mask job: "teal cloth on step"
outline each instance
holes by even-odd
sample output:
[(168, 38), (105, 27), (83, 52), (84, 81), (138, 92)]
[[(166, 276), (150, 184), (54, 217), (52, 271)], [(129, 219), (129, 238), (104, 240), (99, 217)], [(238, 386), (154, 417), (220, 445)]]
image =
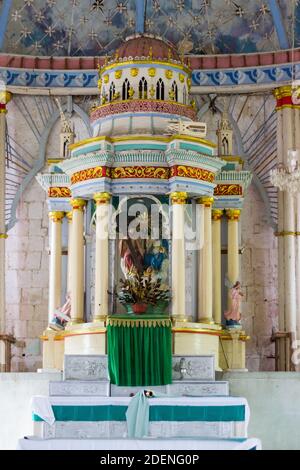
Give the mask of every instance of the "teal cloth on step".
[(145, 397), (144, 389), (135, 395), (131, 400), (128, 406), (127, 410), (126, 415), (128, 434), (128, 438), (142, 438), (148, 436), (149, 422), (149, 398)]

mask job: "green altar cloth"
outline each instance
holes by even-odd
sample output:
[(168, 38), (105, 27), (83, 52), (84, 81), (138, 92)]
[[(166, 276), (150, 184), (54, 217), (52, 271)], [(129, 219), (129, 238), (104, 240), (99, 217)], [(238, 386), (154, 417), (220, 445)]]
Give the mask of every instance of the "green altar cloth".
[(172, 324), (170, 318), (166, 316), (146, 315), (115, 315), (108, 318), (107, 327), (108, 361), (108, 367), (111, 383), (121, 386), (131, 386), (164, 385), (172, 383)]

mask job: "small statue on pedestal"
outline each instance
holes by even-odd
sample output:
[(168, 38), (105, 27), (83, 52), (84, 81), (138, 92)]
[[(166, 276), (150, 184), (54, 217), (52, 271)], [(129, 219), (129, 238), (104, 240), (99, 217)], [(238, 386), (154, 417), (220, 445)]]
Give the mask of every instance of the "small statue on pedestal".
[(226, 322), (226, 327), (231, 328), (241, 327), (240, 320), (241, 320), (240, 305), (241, 297), (245, 296), (244, 295), (241, 291), (241, 284), (238, 280), (233, 286), (226, 286), (231, 288), (231, 306), (229, 310), (224, 313), (224, 315)]
[(65, 304), (54, 312), (54, 315), (49, 325), (50, 328), (54, 330), (63, 330), (68, 322), (70, 321), (71, 311), (71, 298), (70, 293), (67, 293), (66, 300)]

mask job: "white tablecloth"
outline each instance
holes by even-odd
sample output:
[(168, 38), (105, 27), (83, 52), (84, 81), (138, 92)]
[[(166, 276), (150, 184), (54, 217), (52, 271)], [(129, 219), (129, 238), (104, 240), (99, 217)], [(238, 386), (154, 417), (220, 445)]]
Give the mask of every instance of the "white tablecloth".
[(243, 440), (227, 439), (151, 439), (141, 439), (137, 440), (131, 439), (103, 439), (99, 440), (89, 439), (82, 440), (76, 439), (51, 439), (47, 440), (43, 439), (37, 439), (33, 438), (19, 440), (17, 450), (117, 450), (121, 451), (140, 450), (197, 450), (261, 450), (261, 442), (257, 439), (247, 439)]

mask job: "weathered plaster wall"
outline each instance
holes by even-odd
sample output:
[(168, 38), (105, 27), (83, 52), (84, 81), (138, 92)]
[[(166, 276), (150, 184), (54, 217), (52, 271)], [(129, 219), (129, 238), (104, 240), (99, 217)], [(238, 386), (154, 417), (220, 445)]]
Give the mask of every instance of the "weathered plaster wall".
[(274, 343), (271, 343), (272, 328), (278, 328), (278, 289), (277, 278), (278, 274), (277, 265), (277, 240), (272, 229), (266, 219), (265, 206), (256, 188), (250, 185), (241, 218), (241, 243), (243, 250), (241, 257), (241, 279), (244, 295), (242, 306), (242, 323), (247, 333), (251, 338), (247, 345), (247, 366), (250, 371), (273, 371), (275, 366), (274, 353)]

